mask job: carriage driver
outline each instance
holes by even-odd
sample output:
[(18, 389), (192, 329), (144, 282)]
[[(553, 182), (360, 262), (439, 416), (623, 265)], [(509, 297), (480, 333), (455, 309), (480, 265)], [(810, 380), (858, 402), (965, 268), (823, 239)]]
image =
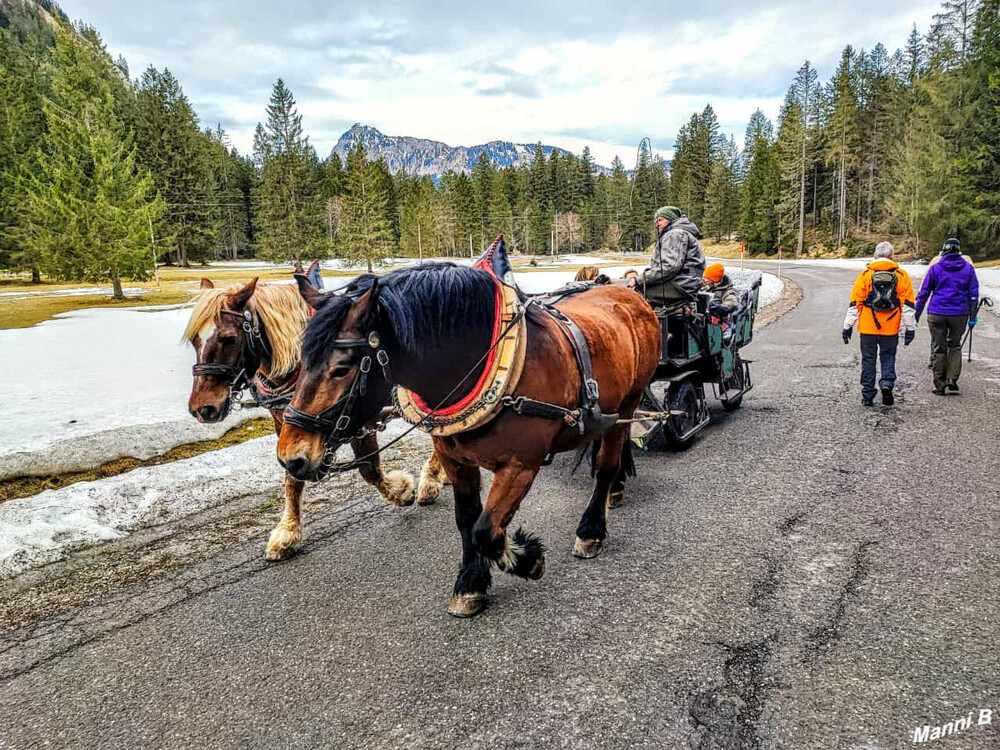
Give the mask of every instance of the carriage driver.
[(658, 236), (649, 268), (645, 269), (640, 283), (648, 300), (655, 305), (671, 304), (679, 301), (695, 299), (702, 285), (702, 276), (705, 269), (705, 257), (699, 241), (701, 235), (696, 225), (687, 218), (680, 209), (674, 206), (664, 206), (655, 211), (655, 223)]

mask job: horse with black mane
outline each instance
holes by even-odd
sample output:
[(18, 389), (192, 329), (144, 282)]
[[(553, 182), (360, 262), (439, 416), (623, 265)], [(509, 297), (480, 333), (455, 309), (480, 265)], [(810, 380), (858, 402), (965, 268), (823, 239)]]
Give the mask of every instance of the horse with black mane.
[[(259, 285), (255, 278), (246, 285), (217, 290), (209, 279), (204, 279), (184, 336), (195, 348), (197, 360), (188, 407), (191, 414), (202, 423), (220, 422), (227, 417), (237, 394), (252, 386), (257, 396), (257, 403), (271, 412), (277, 434), (282, 430), (283, 411), (289, 402), (300, 372), (301, 341), (310, 310), (294, 285)], [(357, 467), (363, 478), (390, 503), (403, 507), (413, 502), (413, 477), (405, 471), (383, 471), (379, 458), (377, 436), (373, 426), (380, 421), (381, 411), (391, 400), (388, 385), (372, 390), (372, 397), (381, 406), (349, 440), (356, 457), (372, 455)], [(302, 539), (300, 506), (304, 482), (286, 474), (284, 512), (268, 541), (266, 558), (274, 561), (286, 558), (300, 546)], [(433, 503), (439, 494), (443, 473), (433, 454), (424, 466), (417, 495), (419, 504)]]
[[(501, 319), (500, 295), (504, 288), (495, 272), (434, 262), (377, 276), (363, 275), (337, 297), (315, 298), (316, 315), (307, 326), (303, 348), (303, 369), (278, 442), (278, 458), (292, 476), (305, 481), (322, 476), (328, 438), (373, 418), (378, 404), (359, 395), (360, 383), (381, 380), (398, 385), (397, 402), (404, 396), (425, 406), (421, 427), (481, 392), (473, 407), (492, 404), (498, 408), (469, 428), (451, 431), (443, 420), (434, 436), (435, 452), (454, 488), (456, 520), (463, 544), (462, 564), (448, 608), (454, 616), (473, 616), (485, 606), (493, 566), (523, 578), (538, 579), (544, 573), (544, 546), (538, 538), (519, 529), (510, 537), (506, 530), (541, 467), (555, 453), (579, 449), (594, 441), (594, 490), (576, 531), (575, 556), (596, 557), (606, 536), (606, 515), (612, 494), (621, 499), (626, 475), (635, 474), (627, 439), (628, 426), (617, 420), (631, 418), (658, 363), (661, 332), (655, 315), (642, 296), (622, 287), (598, 286), (563, 300), (555, 311), (521, 295), (515, 300), (516, 313)], [(503, 396), (482, 388), (492, 349), (519, 324), (525, 328), (520, 373)], [(484, 508), (480, 501), (481, 467), (493, 471), (494, 479)], [(568, 331), (575, 326), (590, 353), (583, 368), (578, 345)]]

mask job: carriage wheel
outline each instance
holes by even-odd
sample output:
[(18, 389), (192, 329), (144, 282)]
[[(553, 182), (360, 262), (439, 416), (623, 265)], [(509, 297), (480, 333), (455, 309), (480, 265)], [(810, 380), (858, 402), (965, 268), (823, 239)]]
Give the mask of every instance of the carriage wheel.
[(696, 429), (701, 421), (701, 402), (694, 384), (689, 380), (685, 380), (679, 383), (672, 383), (667, 392), (664, 405), (669, 407), (670, 411), (684, 411), (684, 416), (672, 416), (666, 421), (664, 433), (665, 442), (672, 449), (678, 451), (686, 450), (692, 445), (697, 435)]
[(734, 411), (740, 407), (743, 399), (743, 394), (742, 392), (745, 387), (745, 365), (737, 353), (734, 357), (734, 371), (733, 376), (726, 381), (726, 390), (732, 389), (742, 391), (739, 395), (731, 399), (722, 401), (723, 408), (727, 411)]

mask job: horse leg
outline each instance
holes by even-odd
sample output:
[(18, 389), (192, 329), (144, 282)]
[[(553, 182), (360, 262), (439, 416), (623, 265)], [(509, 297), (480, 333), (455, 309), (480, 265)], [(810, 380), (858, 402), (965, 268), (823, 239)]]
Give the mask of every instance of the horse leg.
[(507, 527), (530, 488), (538, 472), (538, 468), (529, 468), (519, 464), (507, 464), (495, 472), (494, 478), (484, 511), (476, 522), (474, 530), (475, 542), (479, 553), (503, 571), (519, 577), (536, 580), (543, 575), (545, 567), (544, 546), (539, 538), (519, 528), (511, 538), (507, 533)]
[(284, 486), (285, 490), (285, 505), (282, 517), (276, 527), (272, 530), (267, 545), (265, 557), (270, 561), (279, 561), (292, 555), (300, 547), (303, 537), (300, 515), (300, 503), (305, 483), (286, 474)]
[(631, 441), (627, 434), (622, 449), (622, 455), (618, 471), (611, 485), (609, 496), (609, 508), (615, 508), (619, 507), (624, 503), (625, 487), (628, 475), (630, 474), (634, 476), (635, 472)]
[(449, 613), (457, 617), (471, 617), (482, 610), (486, 603), (486, 593), (491, 583), (490, 563), (477, 550), (474, 535), (474, 527), (482, 512), (480, 496), (481, 486), (481, 476), (478, 467), (459, 464), (448, 459), (440, 459), (453, 485), (456, 524), (460, 533), (463, 548), (462, 565), (449, 602)]
[(447, 476), (435, 450), (427, 460), (422, 470), (417, 491), (417, 504), (426, 505), (432, 504), (437, 500), (444, 485), (447, 481)]
[(577, 532), (573, 552), (574, 556), (581, 558), (591, 558), (598, 555), (606, 535), (606, 515), (610, 498), (610, 490), (614, 481), (618, 476), (622, 461), (623, 446), (627, 438), (626, 426), (613, 427), (603, 435), (595, 462), (595, 486), (589, 504), (582, 517)]
[(373, 433), (352, 439), (350, 444), (356, 458), (375, 453), (365, 463), (359, 466), (359, 472), (365, 481), (376, 488), (384, 499), (395, 506), (404, 507), (413, 503), (413, 487), (414, 483), (412, 475), (407, 472), (398, 470), (383, 472), (380, 459), (380, 454), (376, 453), (378, 449), (377, 435)]

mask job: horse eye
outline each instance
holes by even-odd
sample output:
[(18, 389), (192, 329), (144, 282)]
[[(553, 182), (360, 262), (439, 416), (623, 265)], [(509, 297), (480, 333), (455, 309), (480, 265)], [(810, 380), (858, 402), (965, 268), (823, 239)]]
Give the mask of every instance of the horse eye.
[(236, 336), (223, 336), (225, 337), (220, 337), (219, 342), (222, 346), (228, 346), (236, 344), (238, 340)]
[(333, 369), (331, 373), (331, 378), (339, 379), (347, 376), (350, 372), (350, 368), (342, 365)]

